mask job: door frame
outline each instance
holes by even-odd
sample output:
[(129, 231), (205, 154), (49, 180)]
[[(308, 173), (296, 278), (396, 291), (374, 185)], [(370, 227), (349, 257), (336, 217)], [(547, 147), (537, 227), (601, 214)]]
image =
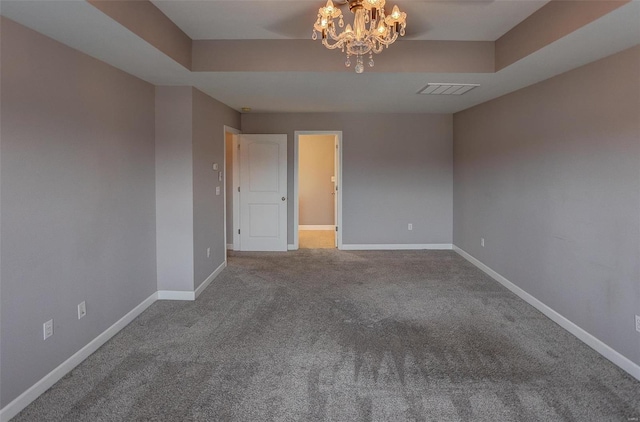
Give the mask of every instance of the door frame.
[(233, 194), (230, 198), (233, 212), (233, 224), (232, 231), (233, 235), (232, 239), (233, 250), (240, 250), (240, 237), (238, 233), (240, 216), (239, 197), (238, 187), (240, 182), (239, 173), (239, 157), (237, 153), (238, 149), (238, 137), (241, 133), (241, 131), (230, 126), (224, 125), (223, 128), (224, 150), (224, 175), (225, 179), (224, 200), (224, 228), (225, 250), (226, 252), (229, 246), (227, 238), (227, 204), (226, 173), (228, 165), (226, 159), (227, 155), (226, 146), (226, 134), (230, 132), (233, 136), (232, 147), (232, 186)]
[(336, 160), (338, 168), (334, 169), (338, 179), (337, 188), (338, 188), (335, 197), (337, 212), (337, 220), (335, 223), (338, 228), (336, 232), (337, 245), (337, 249), (342, 249), (342, 232), (343, 228), (342, 219), (342, 194), (343, 190), (342, 165), (343, 150), (342, 135), (342, 131), (294, 131), (294, 186), (293, 190), (294, 202), (293, 234), (294, 234), (293, 244), (288, 246), (290, 250), (299, 250), (299, 154), (299, 139), (300, 135), (332, 135), (336, 136), (337, 144), (337, 151), (338, 159)]

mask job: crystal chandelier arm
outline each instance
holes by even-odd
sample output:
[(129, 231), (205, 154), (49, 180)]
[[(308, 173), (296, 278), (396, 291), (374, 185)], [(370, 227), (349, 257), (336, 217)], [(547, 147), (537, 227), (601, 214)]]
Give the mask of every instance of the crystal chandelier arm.
[(323, 38), (322, 40), (322, 44), (327, 48), (332, 50), (337, 48), (341, 48), (344, 42), (343, 40), (340, 40), (334, 43), (335, 44), (330, 44), (327, 38)]
[(389, 36), (382, 38), (384, 37), (376, 37), (379, 42), (385, 46), (393, 44), (397, 39), (398, 37), (398, 32), (394, 31), (393, 30), (393, 34), (389, 39)]
[(375, 43), (372, 49), (373, 53), (378, 54), (383, 51), (384, 45), (378, 42), (376, 43)]
[(330, 38), (336, 41), (339, 41), (342, 34), (338, 35), (336, 32), (335, 27), (335, 25), (331, 24), (330, 26), (329, 24), (328, 34)]

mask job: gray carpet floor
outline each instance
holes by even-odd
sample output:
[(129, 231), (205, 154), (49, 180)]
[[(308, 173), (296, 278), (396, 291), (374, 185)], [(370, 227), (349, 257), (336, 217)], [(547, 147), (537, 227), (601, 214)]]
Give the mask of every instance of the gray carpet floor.
[(630, 421), (640, 417), (640, 383), (451, 251), (347, 252), (327, 249), (279, 253), (238, 253), (231, 255), (227, 269), (193, 302), (159, 301), (22, 412), (14, 421), (531, 421)]

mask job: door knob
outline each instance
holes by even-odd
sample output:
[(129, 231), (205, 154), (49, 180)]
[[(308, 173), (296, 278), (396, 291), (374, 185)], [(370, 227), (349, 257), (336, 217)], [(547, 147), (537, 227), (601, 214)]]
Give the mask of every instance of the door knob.
[(284, 201), (287, 199), (284, 197), (282, 197), (281, 200)]

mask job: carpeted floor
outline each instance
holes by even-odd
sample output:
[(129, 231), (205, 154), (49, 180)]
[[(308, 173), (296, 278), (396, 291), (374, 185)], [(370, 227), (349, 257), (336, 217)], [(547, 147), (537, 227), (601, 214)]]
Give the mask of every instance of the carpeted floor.
[(335, 248), (335, 231), (331, 230), (299, 230), (299, 249), (320, 249)]
[(630, 421), (640, 417), (640, 383), (622, 371), (451, 251), (349, 252), (325, 249), (280, 253), (234, 253), (227, 268), (195, 302), (159, 301), (15, 418), (18, 421), (492, 421)]

